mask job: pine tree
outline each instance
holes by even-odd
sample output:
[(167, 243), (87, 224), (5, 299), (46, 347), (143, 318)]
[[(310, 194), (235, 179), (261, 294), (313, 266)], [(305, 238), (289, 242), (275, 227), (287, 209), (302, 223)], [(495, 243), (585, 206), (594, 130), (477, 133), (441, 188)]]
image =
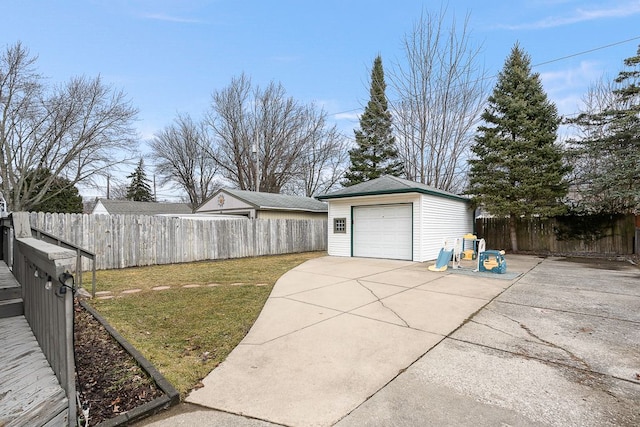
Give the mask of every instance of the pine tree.
[(127, 193), (126, 198), (129, 200), (136, 201), (151, 202), (155, 201), (149, 184), (149, 181), (144, 170), (143, 159), (141, 158), (137, 167), (127, 178), (131, 179), (131, 182), (127, 189)]
[(388, 102), (385, 94), (386, 86), (381, 57), (377, 56), (374, 61), (371, 75), (370, 98), (360, 120), (360, 129), (355, 130), (356, 147), (349, 151), (351, 164), (343, 182), (343, 186), (349, 186), (377, 178), (385, 174), (399, 176), (404, 172), (395, 144), (395, 139), (392, 133), (392, 121), (391, 114), (388, 110)]
[(479, 127), (472, 150), (475, 158), (470, 161), (470, 193), (477, 204), (482, 206), (495, 216), (510, 216), (510, 233), (513, 252), (517, 252), (516, 219), (536, 215), (544, 217), (561, 214), (565, 208), (559, 201), (567, 194), (567, 185), (564, 177), (568, 170), (563, 161), (563, 152), (555, 142), (560, 121), (555, 105), (547, 99), (538, 74), (532, 74), (530, 57), (516, 43), (498, 76), (498, 80), (482, 116), (483, 124)]
[(31, 207), (32, 211), (42, 212), (63, 213), (83, 213), (83, 200), (77, 187), (73, 186), (69, 180), (58, 176), (54, 181), (50, 189), (50, 191), (60, 192), (57, 195), (46, 200)]
[(50, 169), (46, 168), (41, 168), (29, 172), (26, 177), (25, 182), (26, 182), (25, 189), (29, 189), (32, 194), (39, 194), (45, 192), (49, 196), (34, 204), (30, 203), (25, 206), (25, 210), (39, 212), (62, 213), (83, 213), (83, 200), (77, 188), (66, 178), (58, 176), (53, 177)]
[(577, 171), (586, 185), (579, 201), (579, 209), (590, 213), (623, 214), (640, 212), (640, 46), (635, 56), (624, 59), (625, 69), (619, 73), (613, 85), (607, 87), (612, 91), (604, 95), (606, 99), (600, 110), (581, 114), (576, 119), (569, 121), (582, 128), (586, 137), (579, 141), (572, 141), (576, 147), (575, 151), (583, 164), (589, 167)]

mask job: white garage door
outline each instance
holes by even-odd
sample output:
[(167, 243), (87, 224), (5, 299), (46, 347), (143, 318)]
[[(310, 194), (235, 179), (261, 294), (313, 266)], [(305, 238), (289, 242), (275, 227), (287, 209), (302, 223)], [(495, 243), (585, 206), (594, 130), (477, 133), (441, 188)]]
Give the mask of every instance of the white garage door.
[(412, 204), (395, 204), (391, 205), (359, 206), (353, 208), (353, 256), (358, 257), (387, 258), (391, 259), (412, 260)]

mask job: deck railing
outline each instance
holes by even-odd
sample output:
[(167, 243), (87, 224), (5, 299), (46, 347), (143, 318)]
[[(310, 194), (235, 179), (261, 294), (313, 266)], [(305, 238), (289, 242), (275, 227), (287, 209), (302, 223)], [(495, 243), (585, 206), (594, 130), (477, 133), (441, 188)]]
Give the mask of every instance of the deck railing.
[(96, 287), (96, 257), (95, 253), (91, 252), (72, 243), (58, 237), (50, 233), (48, 233), (38, 228), (31, 226), (32, 235), (36, 238), (69, 250), (73, 250), (76, 254), (76, 266), (75, 270), (77, 275), (76, 280), (79, 285), (83, 283), (83, 272), (82, 257), (86, 258), (91, 261), (92, 282), (91, 293), (92, 297), (95, 297)]
[[(72, 250), (76, 253), (76, 265), (75, 270), (77, 275), (76, 279), (78, 284), (83, 284), (83, 267), (82, 258), (88, 259), (91, 263), (92, 282), (91, 291), (92, 297), (95, 297), (96, 287), (96, 257), (95, 253), (91, 252), (68, 241), (38, 228), (30, 226), (32, 236), (40, 240), (42, 240), (60, 247)], [(13, 232), (11, 218), (5, 217), (0, 219), (0, 227), (2, 231), (0, 234), (0, 250), (2, 250), (3, 258), (7, 265), (12, 265), (13, 247)]]
[(25, 316), (44, 354), (68, 398), (68, 422), (71, 427), (76, 424), (76, 403), (74, 349), (73, 344), (73, 319), (74, 315), (73, 298), (74, 285), (72, 273), (76, 266), (76, 253), (72, 250), (60, 247), (32, 237), (27, 213), (12, 213), (13, 243), (9, 237), (11, 233), (6, 229), (7, 223), (3, 221), (2, 239), (3, 259), (7, 259), (8, 248), (13, 247), (13, 274), (22, 287)]

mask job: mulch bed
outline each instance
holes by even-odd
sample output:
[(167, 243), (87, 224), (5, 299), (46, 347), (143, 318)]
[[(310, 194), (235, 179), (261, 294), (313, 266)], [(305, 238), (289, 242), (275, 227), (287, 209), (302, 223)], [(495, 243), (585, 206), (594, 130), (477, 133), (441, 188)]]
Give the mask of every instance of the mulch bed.
[[(80, 398), (82, 406), (89, 409), (89, 425), (93, 426), (162, 396), (163, 392), (147, 374), (136, 362), (134, 358), (124, 349), (90, 313), (76, 303), (75, 308), (75, 326), (74, 331), (76, 366), (76, 385)], [(81, 417), (81, 407), (78, 412)]]

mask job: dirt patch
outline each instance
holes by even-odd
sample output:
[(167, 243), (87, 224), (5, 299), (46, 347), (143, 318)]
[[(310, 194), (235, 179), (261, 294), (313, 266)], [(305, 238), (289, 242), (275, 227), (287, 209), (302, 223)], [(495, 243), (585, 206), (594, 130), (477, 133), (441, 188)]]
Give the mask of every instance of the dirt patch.
[[(133, 409), (143, 404), (163, 395), (162, 390), (158, 388), (153, 380), (138, 365), (135, 360), (106, 330), (91, 314), (76, 303), (75, 310), (75, 325), (74, 329), (76, 368), (77, 373), (76, 384), (82, 406), (89, 409), (89, 426), (95, 426), (101, 422)], [(82, 416), (80, 407), (78, 413)]]

